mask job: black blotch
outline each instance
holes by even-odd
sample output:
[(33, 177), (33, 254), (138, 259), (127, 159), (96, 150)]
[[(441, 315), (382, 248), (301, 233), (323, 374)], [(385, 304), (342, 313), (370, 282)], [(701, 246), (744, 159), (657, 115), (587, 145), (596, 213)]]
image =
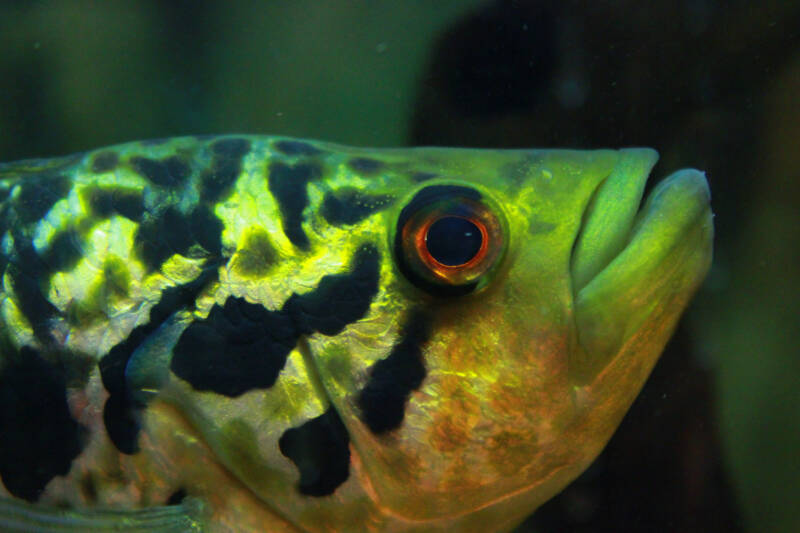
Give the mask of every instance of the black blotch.
[(48, 272), (60, 272), (72, 270), (81, 258), (83, 254), (82, 249), (82, 240), (78, 232), (75, 228), (62, 231), (53, 237), (47, 249), (42, 255), (42, 259), (48, 269)]
[(349, 437), (347, 430), (337, 412), (331, 406), (325, 413), (304, 423), (298, 427), (287, 429), (279, 439), (279, 448), (282, 454), (291, 460), (299, 470), (300, 476), (298, 489), (301, 494), (318, 497), (332, 494), (342, 484), (346, 481), (349, 475), (350, 454), (349, 449)]
[(151, 308), (148, 323), (135, 327), (124, 340), (115, 346), (99, 361), (98, 365), (103, 383), (109, 395), (104, 406), (103, 417), (105, 426), (110, 439), (120, 452), (131, 455), (138, 451), (138, 435), (140, 426), (138, 410), (142, 407), (133, 400), (127, 386), (125, 372), (129, 359), (137, 348), (171, 316), (177, 311), (192, 306), (203, 289), (218, 277), (218, 265), (213, 263), (206, 266), (203, 272), (193, 281), (164, 290), (158, 303)]
[(135, 189), (120, 187), (94, 187), (85, 191), (84, 194), (91, 210), (96, 216), (103, 218), (107, 218), (116, 213), (134, 221), (141, 221), (144, 210), (143, 192)]
[(201, 198), (209, 202), (216, 202), (227, 194), (241, 171), (243, 157), (250, 151), (251, 143), (244, 139), (232, 138), (217, 141), (211, 145), (213, 156), (210, 169), (202, 175), (200, 190)]
[(324, 152), (321, 150), (314, 146), (305, 142), (292, 140), (282, 140), (274, 143), (274, 147), (279, 151), (286, 155), (293, 156), (299, 155), (310, 156), (318, 155)]
[(166, 502), (166, 505), (177, 505), (181, 504), (186, 497), (187, 493), (185, 489), (179, 488), (170, 495)]
[(6, 362), (0, 375), (0, 466), (0, 475), (5, 486), (12, 495), (30, 501), (36, 501), (52, 477), (68, 474), (72, 462), (81, 452), (84, 446), (84, 430), (70, 414), (66, 396), (67, 392), (62, 372), (30, 347), (23, 347), (17, 355), (11, 357), (5, 352)]
[(375, 159), (359, 157), (360, 158), (354, 158), (348, 161), (348, 166), (353, 170), (365, 174), (372, 174), (377, 172), (384, 167), (384, 163)]
[(109, 151), (105, 151), (97, 154), (93, 159), (91, 168), (93, 173), (104, 173), (113, 170), (118, 165), (119, 157), (116, 152)]
[(13, 231), (15, 256), (10, 257), (7, 271), (11, 280), (11, 284), (17, 297), (17, 305), (30, 324), (37, 339), (48, 345), (52, 340), (48, 327), (48, 321), (56, 314), (57, 309), (45, 296), (42, 284), (46, 281), (50, 273), (49, 267), (37, 253), (29, 239), (24, 236), (18, 231)]
[(200, 205), (187, 215), (182, 214), (175, 206), (170, 206), (157, 216), (144, 221), (137, 230), (135, 242), (139, 255), (150, 271), (157, 270), (173, 253), (188, 256), (198, 255), (200, 251), (196, 249), (195, 244), (213, 256), (218, 256), (221, 252), (221, 236), (223, 224), (207, 205)]
[(309, 247), (309, 240), (302, 227), (303, 211), (308, 204), (307, 182), (319, 177), (321, 172), (318, 166), (305, 163), (301, 163), (291, 166), (277, 161), (269, 167), (269, 190), (278, 202), (285, 236), (296, 246), (304, 250)]
[(85, 500), (90, 503), (94, 503), (97, 502), (98, 496), (97, 484), (93, 475), (92, 472), (86, 472), (80, 479), (79, 484), (80, 490)]
[(379, 270), (378, 252), (373, 245), (361, 247), (356, 253), (352, 270), (346, 273), (324, 276), (315, 290), (302, 295), (293, 294), (284, 305), (284, 310), (290, 313), (300, 333), (307, 334), (319, 332), (325, 335), (337, 335), (350, 323), (357, 321), (365, 315), (378, 290)]
[(321, 214), (331, 225), (348, 225), (355, 224), (366, 218), (373, 213), (381, 210), (392, 203), (394, 197), (386, 195), (372, 195), (366, 194), (354, 188), (343, 188), (336, 191), (326, 193), (321, 206)]
[(380, 434), (393, 430), (401, 425), (404, 417), (406, 403), (412, 391), (419, 387), (426, 375), (426, 371), (422, 355), (422, 346), (428, 341), (430, 333), (429, 327), (430, 319), (426, 314), (414, 313), (406, 325), (402, 338), (393, 348), (389, 356), (373, 364), (369, 371), (369, 379), (357, 398), (357, 404), (360, 409), (360, 418), (374, 434)]
[(14, 206), (19, 220), (24, 224), (39, 221), (52, 207), (59, 199), (63, 198), (69, 193), (71, 186), (69, 179), (64, 176), (48, 176), (32, 176), (26, 179), (20, 186), (20, 190), (14, 201)]
[(434, 185), (422, 188), (402, 210), (398, 218), (394, 248), (398, 268), (408, 280), (418, 287), (433, 295), (440, 296), (459, 296), (471, 293), (477, 286), (477, 282), (460, 285), (437, 285), (421, 277), (406, 263), (402, 245), (402, 229), (411, 217), (420, 209), (437, 201), (460, 197), (477, 202), (481, 200), (481, 193), (472, 188), (452, 185)]
[(224, 226), (221, 220), (213, 213), (208, 205), (199, 205), (190, 213), (189, 227), (191, 234), (196, 242), (207, 252), (213, 256), (217, 257), (221, 255), (222, 251), (221, 236)]
[(247, 276), (264, 277), (270, 268), (279, 258), (278, 252), (274, 248), (266, 231), (262, 229), (255, 229), (247, 233), (241, 246), (236, 252), (231, 267), (240, 274)]
[(190, 383), (195, 390), (205, 391), (210, 390), (231, 397), (236, 397), (251, 389), (272, 387), (297, 340), (297, 331), (290, 317), (282, 311), (268, 311), (261, 305), (248, 303), (243, 298), (229, 297), (223, 307), (215, 305), (206, 319), (193, 322), (183, 333), (173, 350), (171, 369), (179, 377)]
[[(138, 435), (141, 428), (137, 407), (130, 398), (126, 388), (124, 395), (110, 393), (104, 405), (103, 414), (103, 421), (110, 440), (121, 453), (131, 455), (139, 452)], [(111, 360), (110, 362), (121, 364), (118, 360)], [(124, 368), (127, 360), (122, 365), (124, 377)]]
[(300, 336), (317, 332), (327, 335), (337, 335), (350, 323), (357, 321), (365, 315), (378, 290), (379, 259), (377, 250), (371, 246), (365, 246), (357, 252), (349, 272), (324, 276), (314, 291), (301, 295), (293, 294), (280, 310), (270, 311), (258, 304), (252, 304), (239, 297), (229, 297), (223, 306), (214, 305), (206, 319), (195, 321), (184, 331), (173, 350), (171, 368), (174, 374), (188, 382), (195, 390), (209, 390), (233, 398), (255, 388), (268, 388), (273, 385)]
[(192, 243), (191, 234), (186, 216), (173, 206), (169, 206), (158, 216), (144, 221), (137, 230), (135, 238), (135, 243), (140, 256), (150, 271), (158, 270), (163, 262), (176, 253), (186, 253)]
[(163, 160), (157, 160), (139, 156), (130, 159), (132, 167), (140, 174), (154, 184), (165, 187), (173, 187), (181, 185), (189, 175), (190, 171), (189, 166), (177, 156), (171, 156)]

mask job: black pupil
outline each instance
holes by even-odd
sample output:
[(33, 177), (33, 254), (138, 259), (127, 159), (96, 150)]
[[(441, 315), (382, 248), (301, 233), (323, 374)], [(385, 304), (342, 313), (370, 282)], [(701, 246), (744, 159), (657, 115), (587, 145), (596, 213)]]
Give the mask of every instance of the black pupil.
[(426, 237), (426, 244), (428, 251), (433, 258), (440, 263), (447, 266), (456, 266), (464, 264), (473, 259), (480, 249), (482, 244), (482, 234), (478, 227), (466, 218), (452, 216), (446, 216), (437, 220), (429, 227)]

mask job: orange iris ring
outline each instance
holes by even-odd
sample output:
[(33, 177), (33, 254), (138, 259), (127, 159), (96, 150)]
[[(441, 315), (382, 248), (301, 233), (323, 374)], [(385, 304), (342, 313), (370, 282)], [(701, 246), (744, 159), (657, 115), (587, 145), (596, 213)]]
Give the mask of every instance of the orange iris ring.
[[(417, 239), (415, 242), (419, 253), (425, 263), (430, 264), (437, 269), (452, 270), (469, 270), (481, 261), (486, 255), (488, 248), (488, 233), (485, 226), (481, 220), (459, 215), (442, 215), (429, 221), (421, 227), (419, 231), (424, 237), (421, 245)], [(433, 257), (430, 253), (427, 246), (427, 235), (431, 226), (443, 218), (459, 218), (468, 221), (477, 227), (481, 233), (481, 246), (473, 258), (464, 263), (456, 265), (447, 265), (440, 262)]]
[[(433, 281), (450, 285), (461, 285), (475, 280), (487, 271), (492, 258), (495, 254), (489, 254), (490, 245), (495, 246), (501, 243), (492, 243), (493, 237), (482, 217), (471, 217), (444, 213), (434, 217), (429, 217), (430, 212), (418, 213), (423, 217), (421, 224), (417, 217), (412, 217), (404, 229), (404, 243), (414, 243), (411, 250), (406, 249), (406, 255), (411, 262), (419, 266), (422, 274)], [(467, 220), (476, 226), (481, 233), (481, 245), (474, 257), (465, 263), (458, 265), (446, 265), (436, 260), (428, 250), (426, 240), (429, 229), (436, 221), (448, 217), (457, 217)]]

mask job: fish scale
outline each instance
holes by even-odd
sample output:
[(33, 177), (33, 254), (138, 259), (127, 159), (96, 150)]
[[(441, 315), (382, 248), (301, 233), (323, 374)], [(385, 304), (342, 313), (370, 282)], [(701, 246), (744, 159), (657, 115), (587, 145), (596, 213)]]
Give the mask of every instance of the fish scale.
[[(63, 158), (0, 164), (3, 279), (0, 303), (0, 479), (6, 492), (0, 507), (0, 523), (17, 530), (79, 531), (91, 527), (224, 531), (508, 531), (581, 472), (601, 450), (642, 385), (710, 262), (712, 232), (708, 190), (701, 172), (683, 169), (664, 180), (639, 209), (644, 183), (657, 157), (653, 150), (488, 150), (445, 148), (367, 149), (285, 137), (235, 135), (179, 138), (129, 143)], [(435, 221), (469, 220), (436, 225), (436, 239), (426, 239)]]

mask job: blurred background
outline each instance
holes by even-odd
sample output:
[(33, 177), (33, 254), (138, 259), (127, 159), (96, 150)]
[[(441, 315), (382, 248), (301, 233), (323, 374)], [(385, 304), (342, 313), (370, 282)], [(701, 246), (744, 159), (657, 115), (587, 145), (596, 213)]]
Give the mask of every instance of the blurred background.
[(800, 528), (800, 308), (800, 1), (625, 0), (596, 2), (483, 0), (155, 1), (0, 0), (0, 160), (55, 156), (136, 139), (204, 133), (269, 133), (299, 136), (367, 146), (436, 145), (499, 147), (614, 147), (640, 145), (656, 147), (663, 157), (653, 173), (657, 178), (686, 165), (708, 171), (717, 233), (713, 268), (643, 392), (604, 453), (585, 474), (518, 528), (518, 532), (799, 532)]

